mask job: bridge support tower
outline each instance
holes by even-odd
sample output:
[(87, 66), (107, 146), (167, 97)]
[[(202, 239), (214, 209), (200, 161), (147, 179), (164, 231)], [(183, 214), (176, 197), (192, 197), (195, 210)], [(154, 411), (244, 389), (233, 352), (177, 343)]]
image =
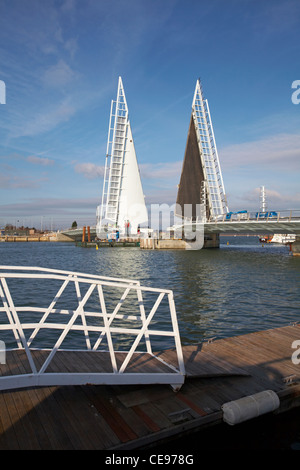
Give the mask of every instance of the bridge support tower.
[[(204, 98), (200, 80), (197, 80), (192, 106), (192, 109), (185, 152), (176, 203), (178, 213), (175, 214), (186, 224), (188, 222), (204, 223), (211, 218), (222, 216), (228, 212), (227, 202), (220, 164), (214, 134), (212, 122), (207, 99)], [(219, 247), (219, 234), (204, 234), (204, 248), (213, 247)], [(189, 215), (185, 214), (188, 209)]]

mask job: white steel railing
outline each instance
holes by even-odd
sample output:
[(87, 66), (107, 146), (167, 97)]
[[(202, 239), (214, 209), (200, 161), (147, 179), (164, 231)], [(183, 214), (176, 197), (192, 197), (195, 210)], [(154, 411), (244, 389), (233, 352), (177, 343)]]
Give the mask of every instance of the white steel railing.
[[(0, 339), (6, 344), (6, 365), (0, 365), (0, 390), (23, 387), (48, 385), (101, 384), (141, 384), (160, 383), (169, 384), (176, 390), (184, 383), (185, 371), (175, 307), (172, 291), (141, 286), (139, 281), (113, 278), (74, 272), (34, 267), (14, 266), (0, 266)], [(155, 346), (161, 349), (171, 346), (176, 351), (174, 363), (167, 363), (159, 357), (159, 353), (152, 351)], [(14, 363), (19, 352), (23, 358), (22, 366)], [(72, 364), (67, 367), (65, 363), (67, 355)], [(89, 354), (89, 360), (85, 361), (86, 354)], [(94, 369), (87, 365), (92, 362)]]

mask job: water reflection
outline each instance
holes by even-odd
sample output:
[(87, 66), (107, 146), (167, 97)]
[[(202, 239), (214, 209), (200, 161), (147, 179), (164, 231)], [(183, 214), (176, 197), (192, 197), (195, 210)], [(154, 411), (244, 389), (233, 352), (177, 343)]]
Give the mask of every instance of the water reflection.
[[(225, 337), (285, 325), (298, 320), (300, 304), (300, 259), (289, 255), (288, 247), (272, 246), (261, 246), (256, 237), (233, 237), (228, 240), (224, 238), (220, 249), (193, 251), (175, 251), (141, 250), (137, 248), (104, 248), (97, 250), (93, 248), (82, 248), (66, 243), (0, 243), (0, 256), (1, 264), (35, 266), (83, 272), (120, 278), (139, 279), (142, 285), (173, 289), (182, 342), (184, 344), (199, 342), (210, 337)], [(38, 286), (33, 283), (29, 303), (42, 296)]]

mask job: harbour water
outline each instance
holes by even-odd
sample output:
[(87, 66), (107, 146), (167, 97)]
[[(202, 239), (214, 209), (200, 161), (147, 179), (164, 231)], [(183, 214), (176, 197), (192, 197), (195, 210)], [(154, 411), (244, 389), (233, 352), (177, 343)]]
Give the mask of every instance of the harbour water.
[[(72, 243), (0, 243), (0, 265), (34, 266), (83, 272), (100, 275), (136, 279), (146, 286), (173, 289), (182, 344), (198, 343), (213, 337), (222, 338), (291, 324), (300, 320), (300, 257), (293, 257), (286, 246), (267, 244), (261, 245), (257, 237), (240, 237), (221, 237), (221, 248), (196, 251), (177, 251), (141, 250), (137, 248), (89, 248), (77, 247)], [(279, 418), (267, 418), (258, 427), (249, 422), (237, 429), (213, 430), (186, 439), (192, 449), (197, 448), (197, 441), (206, 442), (206, 449), (267, 449), (300, 450), (299, 410), (294, 410)], [(34, 297), (42, 298), (43, 293), (35, 283), (28, 299), (30, 303)]]
[[(142, 250), (138, 248), (87, 248), (77, 247), (72, 243), (41, 243), (36, 242), (0, 243), (0, 265), (33, 266), (83, 272), (94, 274), (139, 280), (144, 286), (173, 289), (182, 344), (197, 343), (210, 338), (222, 338), (287, 325), (299, 321), (300, 303), (300, 257), (293, 257), (286, 246), (266, 244), (261, 246), (257, 237), (221, 237), (221, 248), (196, 251), (176, 251)], [(43, 292), (38, 290), (38, 286), (34, 285), (32, 296), (41, 298)]]

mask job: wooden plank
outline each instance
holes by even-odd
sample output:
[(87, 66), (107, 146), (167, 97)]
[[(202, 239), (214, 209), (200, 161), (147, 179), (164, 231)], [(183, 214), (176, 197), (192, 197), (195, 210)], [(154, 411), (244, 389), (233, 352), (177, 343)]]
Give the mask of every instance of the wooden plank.
[[(65, 403), (60, 393), (59, 394), (60, 388), (58, 387), (54, 387), (50, 402), (48, 405), (52, 410), (52, 411), (63, 431), (63, 436), (71, 436), (67, 444), (67, 448), (80, 449), (84, 448), (82, 444), (81, 436), (78, 436), (77, 429), (76, 425), (77, 425), (76, 419), (73, 421), (73, 415), (69, 412), (70, 410), (68, 406), (65, 406)], [(43, 363), (45, 358), (42, 354), (38, 354), (34, 357), (40, 367)], [(43, 390), (43, 388), (40, 389)]]
[[(271, 330), (218, 340), (210, 344), (183, 347), (188, 372), (198, 373), (200, 369), (204, 378), (188, 377), (179, 392), (174, 393), (170, 387), (161, 385), (125, 386), (77, 386), (32, 388), (0, 392), (0, 449), (94, 449), (133, 448), (140, 443), (153, 442), (161, 436), (169, 436), (195, 428), (205, 422), (219, 422), (222, 403), (224, 403), (271, 387), (289, 403), (299, 399), (298, 395), (293, 396), (293, 387), (286, 387), (281, 378), (293, 372), (299, 375), (298, 366), (293, 365), (291, 359), (292, 351), (291, 344), (294, 339), (300, 339), (300, 328), (290, 326)], [(79, 371), (86, 372), (111, 368), (108, 353), (76, 353), (59, 351), (53, 358), (52, 370)], [(28, 362), (23, 351), (19, 350), (10, 354), (5, 374), (29, 372)], [(130, 367), (135, 371), (165, 370), (165, 364), (154, 364), (152, 357), (134, 355)], [(35, 351), (32, 356), (39, 368), (49, 353), (48, 351)], [(160, 353), (168, 361), (174, 359), (174, 350)], [(175, 420), (183, 418), (182, 426)], [(210, 373), (212, 378), (205, 378)]]
[(39, 400), (38, 411), (40, 415), (40, 419), (43, 425), (46, 430), (49, 441), (53, 450), (74, 450), (76, 442), (66, 425), (65, 413), (55, 396), (57, 388), (53, 387), (52, 388), (46, 387), (41, 387), (32, 390), (37, 395)]
[(214, 353), (224, 358), (233, 364), (241, 367), (252, 375), (256, 377), (256, 379), (268, 386), (269, 382), (276, 383), (279, 388), (282, 383), (282, 377), (276, 373), (276, 378), (273, 370), (267, 367), (268, 362), (271, 360), (266, 349), (259, 348), (257, 344), (253, 347), (247, 342), (245, 345), (244, 338), (242, 341), (241, 337), (233, 337), (230, 342), (221, 340), (220, 342), (210, 345), (214, 349)]
[[(17, 440), (21, 440), (22, 443), (25, 438), (29, 449), (35, 450), (41, 448), (40, 443), (35, 431), (34, 424), (37, 418), (36, 414), (33, 412), (31, 403), (28, 399), (28, 394), (23, 390), (14, 390), (8, 399), (8, 394), (5, 395), (7, 400), (10, 404), (9, 408), (9, 412), (12, 412), (13, 420), (12, 418), (13, 425), (15, 429)], [(13, 374), (20, 374), (23, 370), (23, 366), (21, 361), (18, 361), (18, 358), (24, 356), (23, 352), (20, 353), (17, 358), (13, 351), (9, 361), (7, 364)], [(45, 446), (46, 437), (44, 432), (41, 432), (40, 438)], [(26, 436), (24, 436), (24, 429), (26, 429)]]
[[(64, 422), (64, 427), (67, 433), (72, 435), (72, 440), (77, 443), (75, 449), (101, 449), (105, 448), (101, 434), (102, 433), (95, 433), (94, 429), (97, 422), (96, 416), (91, 406), (80, 395), (80, 387), (58, 387), (55, 394), (59, 405), (63, 408)], [(58, 368), (61, 369), (60, 362), (64, 360), (70, 360), (72, 355), (66, 354), (57, 355), (56, 359)], [(42, 360), (41, 354), (38, 360)]]
[(144, 420), (141, 414), (136, 413), (134, 407), (129, 408), (123, 405), (114, 394), (112, 397), (110, 393), (110, 400), (113, 406), (117, 409), (119, 414), (128, 425), (136, 434), (139, 438), (149, 434), (151, 432), (147, 424)]
[(32, 450), (33, 448), (28, 436), (27, 432), (26, 427), (20, 416), (20, 414), (15, 401), (13, 393), (3, 393), (3, 397), (5, 402), (5, 404), (9, 414), (16, 439), (19, 449), (25, 449)]
[[(80, 448), (84, 450), (104, 450), (109, 440), (106, 437), (101, 431), (100, 422), (98, 418), (98, 414), (93, 406), (87, 399), (81, 387), (77, 386), (78, 387), (59, 387), (58, 390), (59, 398), (68, 417), (68, 421), (72, 428), (72, 436), (76, 433), (77, 439), (80, 443)], [(109, 444), (113, 443), (110, 439)]]
[(108, 373), (112, 373), (113, 371), (109, 355), (109, 353), (105, 352), (88, 351), (86, 352), (80, 352), (76, 353), (76, 364), (78, 364), (80, 371), (93, 372)]
[(158, 385), (146, 385), (137, 387), (127, 386), (119, 386), (117, 394), (118, 399), (127, 407), (131, 407), (136, 405), (140, 405), (158, 399), (160, 399), (165, 396), (169, 397), (170, 393), (169, 387), (162, 385), (156, 384)]
[(142, 420), (146, 425), (149, 430), (153, 432), (158, 432), (160, 429), (156, 422), (153, 421), (150, 417), (140, 406), (136, 405), (131, 408), (134, 410), (134, 411)]
[[(197, 346), (193, 346), (183, 347), (183, 353), (186, 372), (188, 377), (191, 376), (207, 377), (233, 375), (249, 375), (246, 371), (229, 363), (219, 356), (217, 359), (212, 352), (202, 344)], [(161, 355), (162, 358), (167, 361), (173, 361), (176, 354), (174, 350), (164, 351)]]
[[(272, 338), (269, 331), (263, 335), (261, 334), (258, 339), (253, 336), (247, 340), (246, 350), (251, 358), (251, 362), (255, 364), (258, 367), (263, 367), (265, 373), (266, 370), (272, 371), (278, 375), (278, 380), (281, 380), (282, 376), (284, 376), (286, 372), (290, 371), (291, 373), (295, 370), (291, 360), (292, 349), (290, 347), (289, 342), (292, 343), (293, 338), (290, 338), (287, 342), (287, 344), (283, 344), (282, 338), (279, 333), (277, 342)], [(246, 342), (240, 338), (234, 338), (232, 342), (236, 345), (240, 345), (242, 350)], [(241, 351), (240, 357), (243, 357), (243, 351)]]
[[(31, 394), (28, 390), (28, 393), (32, 401), (33, 410), (38, 414), (38, 420), (35, 424), (35, 428), (38, 435), (45, 433), (49, 442), (41, 447), (43, 449), (61, 450), (65, 449), (70, 450), (74, 448), (70, 438), (68, 436), (62, 423), (65, 415), (57, 405), (57, 403), (52, 395), (56, 393), (56, 390), (44, 387), (37, 389), (33, 389)], [(48, 411), (52, 409), (53, 410), (53, 414)]]
[(26, 428), (26, 437), (30, 443), (28, 448), (35, 450), (45, 449), (46, 450), (51, 448), (47, 435), (42, 424), (39, 420), (39, 418), (35, 408), (33, 407), (30, 399), (26, 390), (23, 389), (18, 391), (14, 390), (13, 397), (14, 402), (19, 414), (19, 420), (17, 426), (20, 427), (21, 425), (21, 431)]
[[(31, 406), (38, 414), (39, 418), (39, 422), (35, 423), (37, 433), (40, 434), (41, 430), (46, 433), (49, 440), (50, 449), (73, 449), (73, 446), (67, 438), (63, 428), (59, 422), (59, 419), (61, 415), (56, 412), (49, 412), (49, 406), (53, 411), (53, 406), (51, 406), (51, 396), (56, 389), (54, 388), (43, 387), (39, 388), (25, 390), (31, 400)], [(14, 351), (14, 355), (19, 365), (20, 373), (24, 373), (28, 372), (28, 368), (24, 367), (24, 362), (27, 363), (27, 359), (18, 351)], [(41, 447), (47, 449), (49, 445)]]
[(117, 410), (113, 406), (110, 402), (103, 397), (100, 392), (98, 387), (92, 386), (86, 386), (84, 390), (92, 404), (94, 405), (97, 410), (103, 417), (111, 429), (121, 442), (125, 442), (129, 440), (135, 439), (138, 437), (137, 435), (124, 420)]
[[(36, 396), (30, 390), (19, 390), (14, 392), (15, 398), (19, 400), (18, 405), (19, 410), (22, 409), (21, 413), (28, 429), (28, 433), (30, 433), (30, 438), (36, 449), (51, 449), (51, 445), (44, 427), (44, 420), (40, 420), (38, 410), (39, 400), (33, 400)], [(12, 356), (18, 368), (18, 372), (21, 374), (28, 371), (28, 363), (26, 355), (21, 353), (18, 354), (17, 351), (13, 351)]]
[(0, 393), (0, 411), (1, 409), (0, 418), (1, 427), (0, 442), (0, 449), (5, 450), (19, 450), (20, 446), (17, 438), (13, 424), (12, 417), (8, 407), (7, 408), (7, 403), (5, 399), (5, 392)]
[(168, 417), (161, 411), (159, 407), (156, 406), (156, 401), (139, 405), (139, 409), (153, 422), (153, 426), (157, 426), (160, 430), (168, 428), (172, 427), (172, 423)]
[(198, 417), (198, 413), (196, 413), (193, 409), (189, 407), (181, 400), (177, 398), (177, 394), (175, 394), (171, 401), (170, 398), (163, 399), (155, 401), (155, 406), (159, 408), (162, 413), (173, 423), (172, 417), (175, 413), (179, 415), (185, 412), (187, 419), (193, 419), (194, 417)]
[(178, 398), (182, 401), (192, 409), (200, 416), (204, 416), (208, 414), (207, 412), (206, 412), (201, 408), (189, 397), (184, 394), (180, 391), (177, 394), (177, 398)]
[[(101, 389), (97, 386), (95, 387), (98, 392), (100, 391), (102, 396), (117, 410), (119, 414), (128, 425), (139, 437), (149, 434), (149, 429), (141, 418), (141, 417), (136, 414), (132, 408), (125, 405), (119, 398), (120, 388), (121, 390), (124, 386), (119, 385), (117, 386), (101, 386)], [(134, 388), (137, 386), (125, 386), (127, 388)], [(146, 390), (148, 386), (144, 386), (144, 390)]]

